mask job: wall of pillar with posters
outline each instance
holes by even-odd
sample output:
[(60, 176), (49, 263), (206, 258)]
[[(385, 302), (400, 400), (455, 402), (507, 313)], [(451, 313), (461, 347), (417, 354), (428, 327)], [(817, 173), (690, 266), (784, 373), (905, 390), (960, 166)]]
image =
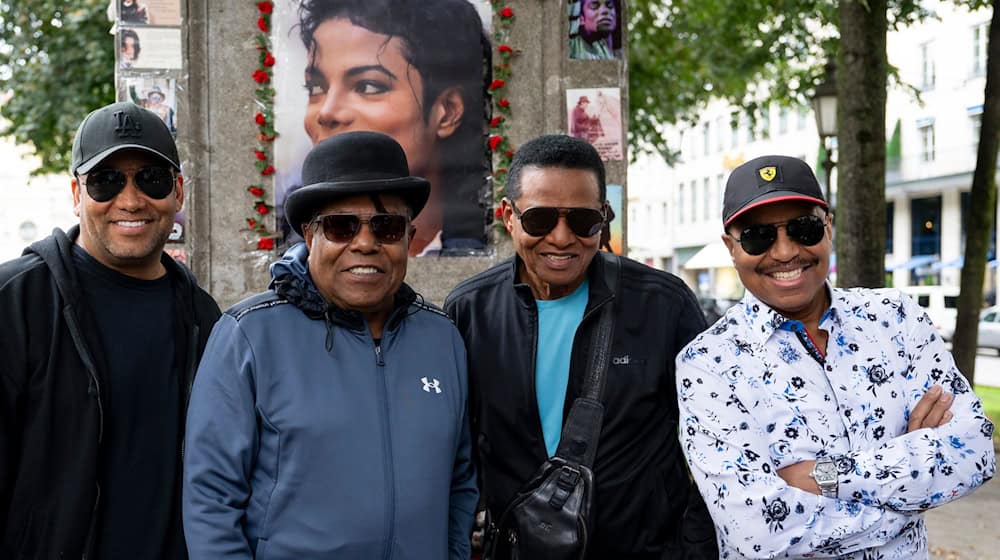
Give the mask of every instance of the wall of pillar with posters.
[[(181, 0), (111, 0), (107, 11), (113, 22), (112, 32), (116, 42), (116, 88), (118, 101), (131, 101), (157, 114), (178, 140), (178, 101), (184, 90), (185, 55), (182, 41), (184, 21)], [(186, 246), (186, 212), (183, 208), (176, 216), (173, 229), (168, 239), (167, 252), (181, 262), (188, 263), (188, 250)], [(182, 150), (182, 168), (189, 167)]]
[[(157, 19), (156, 2), (146, 0), (147, 23), (126, 23), (119, 14), (118, 34), (135, 29), (142, 49), (126, 69), (119, 60), (119, 90), (124, 99), (159, 101), (159, 90), (174, 116), (189, 195), (181, 231), (190, 266), (224, 307), (266, 287), (269, 266), (294, 239), (283, 223), (283, 198), (298, 186), (301, 161), (314, 143), (347, 129), (384, 130), (402, 144), (415, 170), (432, 180), (434, 196), (419, 245), (413, 249), (406, 280), (430, 302), (440, 303), (457, 282), (513, 255), (509, 237), (493, 219), (510, 154), (523, 142), (543, 133), (577, 134), (594, 144), (608, 165), (609, 200), (616, 215), (605, 246), (619, 253), (627, 251), (623, 201), (627, 201), (627, 102), (626, 6), (619, 0), (588, 1), (486, 0), (241, 0), (237, 1), (179, 0), (178, 20)], [(460, 92), (449, 99), (462, 108), (447, 126), (427, 129), (421, 112), (449, 91)], [(148, 40), (158, 49), (176, 45), (183, 58), (178, 66), (163, 51), (146, 60)], [(574, 113), (583, 96), (588, 99), (576, 116), (587, 130), (573, 129)], [(380, 35), (403, 40), (365, 42)], [(120, 39), (122, 59), (130, 48)]]

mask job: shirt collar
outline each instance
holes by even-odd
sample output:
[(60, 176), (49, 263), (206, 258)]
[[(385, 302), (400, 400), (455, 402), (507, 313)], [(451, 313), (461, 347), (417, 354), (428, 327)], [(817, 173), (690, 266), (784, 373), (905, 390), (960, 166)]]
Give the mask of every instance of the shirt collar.
[[(776, 330), (795, 330), (794, 325), (803, 325), (800, 321), (788, 319), (759, 299), (749, 291), (746, 291), (740, 305), (746, 322), (751, 332), (760, 337), (761, 342), (765, 342), (773, 335)], [(831, 319), (836, 325), (840, 326), (844, 311), (838, 309), (846, 303), (827, 281), (824, 285), (830, 298), (831, 304), (820, 319), (820, 325)]]

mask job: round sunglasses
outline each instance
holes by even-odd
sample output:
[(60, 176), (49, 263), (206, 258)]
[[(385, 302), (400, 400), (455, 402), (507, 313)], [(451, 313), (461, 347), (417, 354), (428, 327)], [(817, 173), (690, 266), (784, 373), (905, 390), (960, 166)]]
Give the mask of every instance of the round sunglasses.
[(113, 199), (125, 188), (128, 178), (132, 177), (135, 186), (148, 197), (161, 201), (175, 191), (175, 176), (173, 170), (167, 167), (159, 166), (151, 166), (136, 169), (128, 169), (106, 168), (95, 170), (85, 175), (84, 183), (89, 197), (98, 202), (107, 202)]
[(396, 243), (402, 240), (406, 233), (409, 219), (406, 215), (380, 213), (368, 215), (361, 215), (346, 213), (336, 213), (318, 216), (310, 224), (320, 223), (325, 238), (329, 241), (339, 243), (349, 243), (359, 233), (362, 225), (367, 223), (377, 243), (386, 244)]
[(541, 237), (550, 233), (557, 225), (561, 216), (565, 216), (567, 224), (572, 232), (579, 237), (592, 237), (600, 232), (605, 222), (605, 216), (602, 211), (590, 208), (578, 207), (533, 207), (523, 211), (519, 211), (513, 201), (510, 202), (514, 215), (520, 220), (522, 229), (530, 236)]
[(742, 248), (748, 255), (757, 256), (766, 253), (778, 238), (778, 227), (784, 227), (788, 237), (803, 246), (814, 246), (822, 240), (825, 234), (825, 218), (810, 214), (784, 222), (768, 224), (754, 224), (747, 227), (742, 230), (738, 239), (727, 233), (736, 241), (739, 242)]

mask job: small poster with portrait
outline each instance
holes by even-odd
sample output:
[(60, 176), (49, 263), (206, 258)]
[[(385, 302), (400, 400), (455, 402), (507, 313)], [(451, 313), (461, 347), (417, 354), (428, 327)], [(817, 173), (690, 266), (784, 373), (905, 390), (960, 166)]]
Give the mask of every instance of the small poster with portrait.
[(567, 134), (586, 141), (595, 147), (604, 161), (622, 161), (624, 156), (621, 114), (621, 97), (619, 88), (585, 88), (583, 89), (567, 89)]
[(176, 138), (177, 133), (176, 122), (176, 80), (172, 78), (154, 77), (128, 77), (123, 80), (124, 88), (124, 100), (130, 101), (157, 114)]
[(181, 69), (183, 65), (181, 28), (121, 27), (118, 32), (118, 65), (120, 69), (127, 70), (152, 69)]
[(283, 218), (283, 203), (289, 193), (301, 187), (301, 165), (307, 153), (321, 141), (343, 132), (365, 130), (387, 133), (402, 146), (412, 175), (424, 177), (432, 184), (428, 203), (412, 223), (417, 228), (410, 247), (411, 256), (485, 254), (487, 247), (492, 206), (489, 180), (492, 162), (486, 140), (489, 121), (484, 92), (491, 79), (487, 59), (492, 12), (488, 0), (369, 0), (365, 2), (338, 0), (275, 0), (271, 22), (272, 52), (277, 59), (272, 80), (275, 88), (275, 206), (278, 226), (287, 244), (297, 239)]
[(620, 0), (567, 0), (569, 24), (568, 44), (569, 58), (573, 60), (612, 60), (621, 59), (623, 50)]
[(607, 187), (606, 199), (608, 203), (609, 215), (609, 221), (602, 232), (601, 237), (601, 249), (619, 255), (623, 255), (623, 239), (622, 224), (624, 220), (623, 205), (623, 189), (622, 185), (614, 185), (608, 184)]
[(181, 24), (181, 9), (179, 0), (117, 0), (118, 18), (121, 23), (128, 25), (176, 26)]

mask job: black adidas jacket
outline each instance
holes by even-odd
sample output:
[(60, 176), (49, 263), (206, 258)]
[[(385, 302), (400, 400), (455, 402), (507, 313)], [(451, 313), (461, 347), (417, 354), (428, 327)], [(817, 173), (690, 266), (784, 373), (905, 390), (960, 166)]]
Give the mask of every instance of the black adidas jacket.
[[(604, 279), (604, 259), (619, 258), (601, 252), (588, 268), (589, 296), (584, 318), (575, 336), (563, 420), (582, 389), (591, 335), (598, 322), (601, 305), (614, 305), (616, 320), (604, 398), (605, 416), (594, 468), (596, 523), (588, 554), (589, 559), (718, 558), (714, 529), (706, 507), (690, 479), (678, 440), (678, 412), (673, 365), (676, 354), (707, 325), (693, 293), (676, 277), (622, 257), (618, 295), (612, 294)], [(547, 458), (535, 393), (535, 362), (537, 342), (537, 309), (529, 286), (517, 281), (518, 256), (461, 283), (449, 296), (444, 306), (465, 339), (469, 363), (471, 420), (486, 507), (494, 517), (498, 515)]]

